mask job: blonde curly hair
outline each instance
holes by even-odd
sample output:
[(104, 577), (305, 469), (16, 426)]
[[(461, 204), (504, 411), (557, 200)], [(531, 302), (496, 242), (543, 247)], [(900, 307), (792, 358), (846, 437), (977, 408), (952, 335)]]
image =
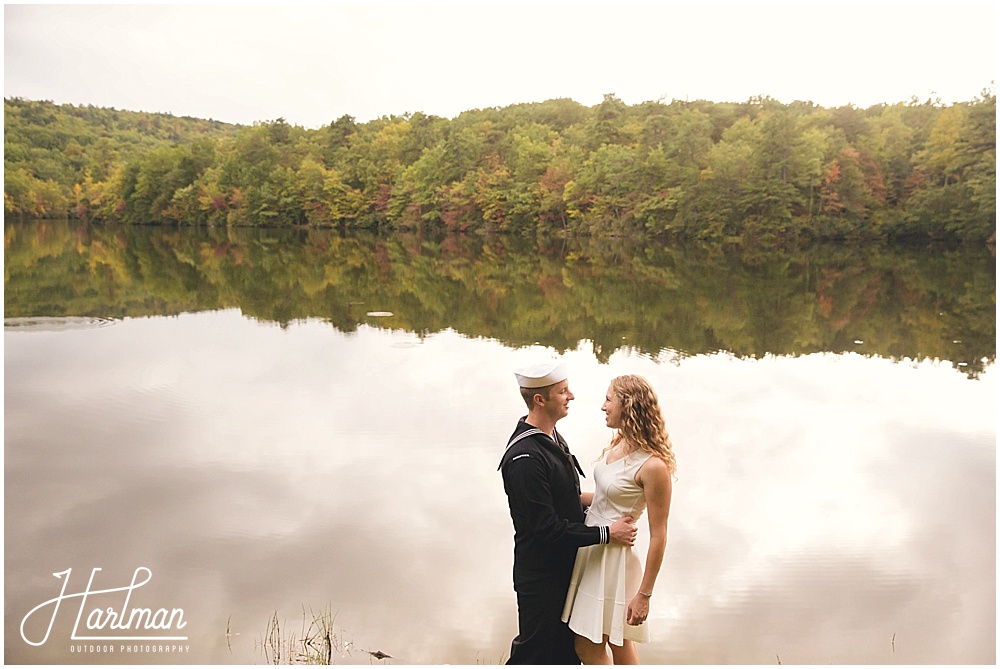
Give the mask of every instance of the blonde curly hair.
[(671, 475), (675, 474), (677, 466), (661, 408), (656, 393), (646, 379), (637, 375), (621, 375), (611, 381), (611, 392), (616, 394), (622, 406), (621, 427), (617, 429), (609, 445), (602, 456), (619, 444), (623, 439), (634, 447), (650, 453), (664, 461)]

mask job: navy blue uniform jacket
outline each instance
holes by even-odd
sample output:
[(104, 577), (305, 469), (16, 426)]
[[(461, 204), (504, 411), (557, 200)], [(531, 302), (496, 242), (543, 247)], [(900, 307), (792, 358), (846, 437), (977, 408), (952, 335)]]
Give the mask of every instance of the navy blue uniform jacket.
[(563, 582), (568, 586), (578, 547), (608, 542), (607, 527), (587, 527), (584, 522), (585, 515), (580, 499), (580, 476), (583, 472), (575, 456), (570, 453), (561, 435), (554, 431), (557, 441), (524, 422), (526, 417), (519, 421), (510, 440), (533, 429), (535, 433), (511, 444), (502, 457), (500, 466), (515, 532), (513, 581), (516, 592), (529, 592), (546, 582), (550, 584)]

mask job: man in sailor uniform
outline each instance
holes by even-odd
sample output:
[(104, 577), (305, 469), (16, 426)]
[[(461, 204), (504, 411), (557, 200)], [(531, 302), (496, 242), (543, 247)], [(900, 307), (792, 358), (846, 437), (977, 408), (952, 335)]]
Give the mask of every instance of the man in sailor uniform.
[(517, 424), (500, 464), (515, 533), (513, 582), (518, 604), (518, 634), (512, 642), (509, 664), (580, 664), (574, 649), (574, 636), (561, 616), (578, 547), (611, 542), (632, 546), (636, 532), (633, 518), (624, 518), (609, 526), (586, 526), (579, 478), (583, 471), (561, 435), (555, 429), (556, 422), (567, 415), (569, 402), (575, 398), (569, 389), (565, 364), (553, 360), (518, 370), (515, 374), (529, 412)]

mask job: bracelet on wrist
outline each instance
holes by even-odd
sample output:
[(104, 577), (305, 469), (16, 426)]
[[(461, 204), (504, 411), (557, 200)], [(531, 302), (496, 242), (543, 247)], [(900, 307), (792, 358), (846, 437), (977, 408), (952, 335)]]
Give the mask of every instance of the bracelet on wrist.
[(653, 593), (652, 592), (646, 593), (648, 592), (638, 591), (638, 594), (642, 596), (650, 599)]

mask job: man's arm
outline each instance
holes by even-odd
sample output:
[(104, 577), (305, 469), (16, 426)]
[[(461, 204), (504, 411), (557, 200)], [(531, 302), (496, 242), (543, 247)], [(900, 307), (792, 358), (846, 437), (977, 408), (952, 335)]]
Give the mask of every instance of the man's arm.
[(533, 530), (542, 542), (557, 544), (567, 544), (577, 547), (613, 542), (625, 545), (633, 545), (636, 531), (633, 518), (622, 519), (609, 526), (589, 526), (581, 522), (573, 522), (559, 517), (555, 510), (550, 485), (545, 467), (537, 456), (517, 457), (505, 466), (503, 472), (506, 490), (511, 500), (512, 508), (530, 522)]

